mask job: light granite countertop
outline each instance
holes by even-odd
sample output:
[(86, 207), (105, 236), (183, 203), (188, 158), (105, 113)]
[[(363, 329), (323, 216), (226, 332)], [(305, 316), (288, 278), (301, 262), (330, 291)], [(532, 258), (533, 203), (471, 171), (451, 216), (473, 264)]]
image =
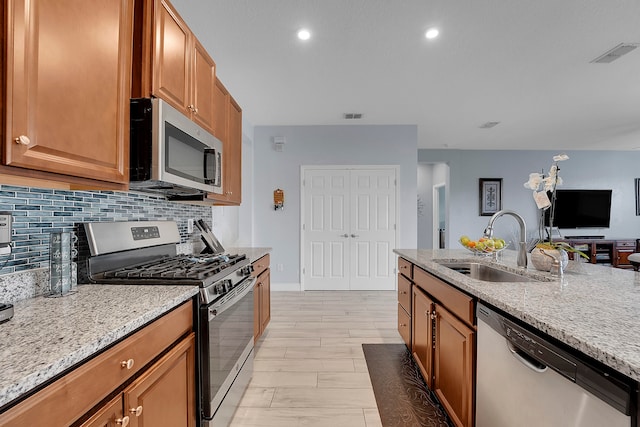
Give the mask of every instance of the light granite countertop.
[(441, 265), (437, 261), (464, 260), (486, 262), (496, 262), (484, 257), (475, 257), (465, 250), (428, 250), (396, 249), (395, 253), (470, 294), (540, 330), (635, 380), (640, 380), (640, 273), (611, 267), (570, 261), (562, 280), (553, 277), (548, 273), (536, 271), (530, 263), (526, 271), (516, 266), (516, 251), (504, 250), (498, 263), (503, 269), (541, 279), (541, 281), (510, 283), (485, 282), (471, 278)]
[(37, 297), (14, 302), (14, 318), (0, 325), (0, 407), (41, 385), (175, 307), (198, 293), (198, 287), (181, 286), (81, 285), (76, 293), (57, 298)]
[(226, 252), (230, 254), (246, 254), (252, 263), (254, 262), (263, 256), (271, 252), (272, 248), (268, 247), (234, 247), (226, 249)]

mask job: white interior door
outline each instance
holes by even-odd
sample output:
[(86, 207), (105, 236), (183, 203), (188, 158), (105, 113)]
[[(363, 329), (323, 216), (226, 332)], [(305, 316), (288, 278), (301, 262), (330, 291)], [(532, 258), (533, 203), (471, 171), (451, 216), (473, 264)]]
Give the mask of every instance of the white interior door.
[(349, 223), (349, 172), (344, 170), (308, 170), (304, 177), (304, 216), (303, 220), (305, 241), (304, 251), (304, 285), (306, 290), (330, 289), (335, 290), (349, 290)]
[(395, 290), (394, 257), (392, 252), (396, 241), (396, 168), (364, 169), (345, 168), (341, 169), (305, 169), (303, 173), (303, 284), (305, 290)]

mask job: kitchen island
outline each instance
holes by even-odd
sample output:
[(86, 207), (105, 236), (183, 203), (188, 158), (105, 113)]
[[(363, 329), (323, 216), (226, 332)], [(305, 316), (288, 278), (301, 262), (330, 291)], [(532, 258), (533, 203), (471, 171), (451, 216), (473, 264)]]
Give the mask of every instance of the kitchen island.
[(563, 426), (567, 425), (636, 427), (638, 419), (638, 380), (640, 376), (640, 322), (636, 317), (640, 301), (640, 274), (571, 260), (563, 275), (535, 270), (529, 261), (529, 268), (518, 267), (517, 252), (506, 250), (494, 257), (473, 255), (466, 250), (398, 250), (398, 325), (398, 330), (409, 349), (427, 385), (435, 394), (456, 427), (489, 427), (523, 425)]
[(498, 262), (501, 268), (531, 277), (537, 281), (512, 283), (506, 282), (489, 282), (472, 279), (438, 263), (450, 261), (494, 262), (488, 258), (472, 256), (467, 250), (426, 250), (396, 249), (396, 254), (461, 290), (493, 306), (612, 368), (630, 378), (640, 381), (640, 273), (584, 263), (570, 262), (562, 279), (552, 277), (549, 273), (536, 271), (531, 265), (525, 270), (516, 266), (516, 251), (507, 250), (502, 253)]

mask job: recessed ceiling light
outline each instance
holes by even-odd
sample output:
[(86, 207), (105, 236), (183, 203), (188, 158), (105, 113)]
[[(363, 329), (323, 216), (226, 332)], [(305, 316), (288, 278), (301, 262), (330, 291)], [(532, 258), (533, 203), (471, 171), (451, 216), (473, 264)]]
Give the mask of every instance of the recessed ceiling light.
[(305, 40), (305, 41), (310, 39), (311, 35), (310, 31), (306, 29), (300, 29), (297, 34), (297, 37), (301, 40)]
[(433, 39), (439, 36), (439, 30), (436, 28), (432, 28), (426, 31), (425, 36), (428, 39)]

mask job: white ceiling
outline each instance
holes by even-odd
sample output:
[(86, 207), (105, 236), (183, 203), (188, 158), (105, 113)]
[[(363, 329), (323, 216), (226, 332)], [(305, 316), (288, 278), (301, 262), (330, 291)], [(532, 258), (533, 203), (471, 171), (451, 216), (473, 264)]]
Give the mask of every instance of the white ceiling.
[[(640, 48), (606, 65), (589, 62), (621, 43), (640, 43), (640, 0), (170, 0), (216, 61), (218, 76), (243, 108), (245, 118), (256, 125), (417, 124), (419, 148), (481, 149), (628, 150), (640, 148)], [(441, 36), (432, 42), (423, 37), (427, 27), (438, 26)], [(298, 41), (296, 31), (303, 26), (310, 29), (313, 37), (307, 42)], [(362, 120), (344, 120), (343, 113), (363, 113)], [(491, 121), (501, 122), (495, 128), (481, 129), (481, 124)]]

